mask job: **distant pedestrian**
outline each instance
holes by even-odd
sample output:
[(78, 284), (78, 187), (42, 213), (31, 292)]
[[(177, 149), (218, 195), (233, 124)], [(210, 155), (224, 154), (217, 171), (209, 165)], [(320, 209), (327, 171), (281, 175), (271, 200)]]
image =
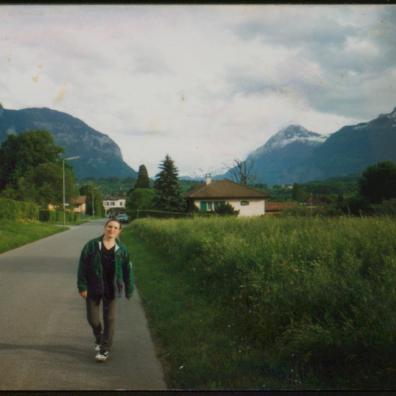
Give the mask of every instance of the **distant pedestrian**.
[[(134, 288), (134, 277), (132, 266), (127, 248), (118, 238), (121, 231), (121, 223), (114, 219), (109, 219), (104, 225), (104, 234), (87, 242), (81, 252), (78, 269), (77, 284), (80, 295), (86, 300), (86, 310), (88, 322), (92, 328), (95, 338), (96, 361), (102, 362), (108, 359), (112, 344), (115, 326), (116, 297), (121, 297), (123, 288), (127, 299), (131, 298)], [(100, 305), (101, 301), (103, 305), (103, 327), (100, 320)]]

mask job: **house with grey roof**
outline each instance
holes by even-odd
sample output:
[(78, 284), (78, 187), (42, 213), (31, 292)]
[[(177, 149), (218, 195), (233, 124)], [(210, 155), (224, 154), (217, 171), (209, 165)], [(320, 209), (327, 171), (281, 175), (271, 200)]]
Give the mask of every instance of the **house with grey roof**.
[(239, 216), (256, 216), (265, 214), (265, 200), (269, 194), (238, 184), (226, 179), (222, 180), (212, 180), (210, 176), (207, 176), (204, 184), (195, 186), (193, 190), (186, 194), (186, 197), (190, 207), (194, 206), (202, 212), (214, 211), (217, 206), (223, 203), (229, 203), (235, 210), (239, 210)]

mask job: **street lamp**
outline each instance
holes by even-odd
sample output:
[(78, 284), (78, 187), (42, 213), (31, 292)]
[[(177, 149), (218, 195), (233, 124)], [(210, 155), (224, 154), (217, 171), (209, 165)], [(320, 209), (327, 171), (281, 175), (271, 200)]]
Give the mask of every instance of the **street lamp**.
[(94, 195), (94, 188), (93, 186), (91, 191), (92, 193), (92, 213), (93, 219), (95, 215), (95, 211), (94, 204), (95, 206)]
[(63, 225), (65, 226), (66, 221), (65, 218), (65, 161), (68, 160), (70, 161), (71, 160), (79, 159), (80, 157), (79, 156), (75, 156), (73, 157), (63, 158), (63, 163), (62, 161), (63, 167), (62, 165), (63, 175)]

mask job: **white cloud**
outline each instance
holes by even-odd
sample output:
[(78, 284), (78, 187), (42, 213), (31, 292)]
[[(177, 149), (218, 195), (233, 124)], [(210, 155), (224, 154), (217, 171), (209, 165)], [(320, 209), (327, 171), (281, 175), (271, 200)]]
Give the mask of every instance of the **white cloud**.
[[(385, 112), (396, 103), (395, 76), (390, 51), (378, 38), (381, 32), (378, 22), (390, 9), (384, 6), (343, 5), (337, 6), (281, 5), (145, 6), (141, 5), (25, 6), (0, 6), (0, 69), (1, 101), (6, 108), (49, 107), (72, 114), (96, 129), (107, 134), (119, 144), (126, 162), (136, 169), (144, 162), (152, 176), (158, 171), (157, 166), (168, 152), (175, 161), (181, 174), (218, 169), (235, 158), (243, 158), (288, 123), (298, 123), (313, 131), (329, 133), (344, 125), (369, 119), (380, 112)], [(384, 27), (386, 40), (390, 42), (391, 36)], [(390, 26), (393, 17), (389, 17), (386, 26)]]

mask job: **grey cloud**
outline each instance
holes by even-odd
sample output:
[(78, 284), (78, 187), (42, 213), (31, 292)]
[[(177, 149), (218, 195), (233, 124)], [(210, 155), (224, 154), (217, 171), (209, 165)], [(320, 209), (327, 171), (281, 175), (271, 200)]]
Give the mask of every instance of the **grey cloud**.
[(235, 27), (235, 32), (242, 38), (248, 40), (257, 37), (269, 44), (276, 44), (288, 47), (294, 47), (297, 45), (311, 46), (332, 45), (338, 46), (342, 45), (347, 35), (353, 34), (356, 28), (339, 24), (334, 20), (328, 17), (318, 18), (300, 18), (296, 15), (295, 20), (290, 12), (284, 19), (265, 19), (261, 22), (245, 22)]
[(166, 64), (162, 60), (149, 56), (140, 55), (136, 57), (135, 61), (136, 63), (135, 69), (134, 69), (136, 73), (149, 74), (166, 74), (170, 73), (170, 70)]
[[(383, 112), (384, 104), (396, 101), (394, 69), (396, 65), (396, 6), (383, 6), (370, 11), (377, 12), (368, 22), (344, 25), (339, 22), (329, 14), (329, 16), (311, 14), (305, 19), (299, 17), (292, 21), (289, 14), (285, 15), (283, 21), (280, 17), (264, 19), (260, 22), (245, 22), (236, 27), (235, 32), (245, 40), (258, 39), (267, 44), (288, 48), (298, 48), (301, 59), (313, 62), (320, 66), (322, 78), (305, 80), (300, 74), (290, 69), (290, 77), (282, 81), (267, 83), (264, 78), (253, 78), (231, 73), (229, 79), (235, 90), (246, 93), (265, 93), (269, 90), (276, 90), (276, 86), (285, 86), (302, 95), (312, 107), (322, 112), (336, 113), (349, 117), (365, 118), (369, 112)], [(348, 39), (370, 44), (373, 49), (370, 53), (348, 50)], [(380, 76), (388, 81), (387, 85), (377, 82)], [(373, 95), (378, 100), (373, 100)]]
[(231, 95), (238, 94), (240, 93), (249, 95), (250, 94), (264, 94), (270, 92), (279, 91), (279, 85), (269, 83), (263, 80), (246, 77), (244, 78), (241, 76), (237, 76), (233, 77), (229, 77), (229, 81), (231, 82)]
[(380, 48), (382, 61), (388, 64), (395, 65), (396, 61), (396, 39), (395, 41), (396, 33), (396, 6), (390, 5), (385, 7), (379, 15), (378, 21), (373, 25), (368, 34), (372, 41)]
[(165, 132), (157, 130), (141, 129), (142, 130), (136, 129), (132, 130), (134, 131), (129, 130), (125, 130), (119, 131), (119, 133), (126, 136), (131, 137), (135, 136), (136, 137), (158, 137), (160, 136), (165, 137), (169, 135)]
[[(374, 24), (348, 25), (341, 23), (335, 16), (331, 18), (331, 6), (328, 17), (321, 13), (309, 15), (305, 18), (300, 12), (295, 16), (290, 12), (281, 17), (265, 19), (261, 22), (249, 21), (236, 26), (234, 30), (240, 37), (246, 40), (258, 38), (270, 45), (276, 45), (288, 48), (301, 48), (302, 55), (309, 56), (315, 59), (326, 69), (344, 69), (359, 72), (363, 70), (383, 70), (393, 65), (396, 59), (396, 18), (396, 7), (390, 6), (371, 10), (377, 12), (377, 19)], [(347, 52), (345, 48), (348, 38), (364, 39), (372, 43), (378, 50), (377, 57)]]

